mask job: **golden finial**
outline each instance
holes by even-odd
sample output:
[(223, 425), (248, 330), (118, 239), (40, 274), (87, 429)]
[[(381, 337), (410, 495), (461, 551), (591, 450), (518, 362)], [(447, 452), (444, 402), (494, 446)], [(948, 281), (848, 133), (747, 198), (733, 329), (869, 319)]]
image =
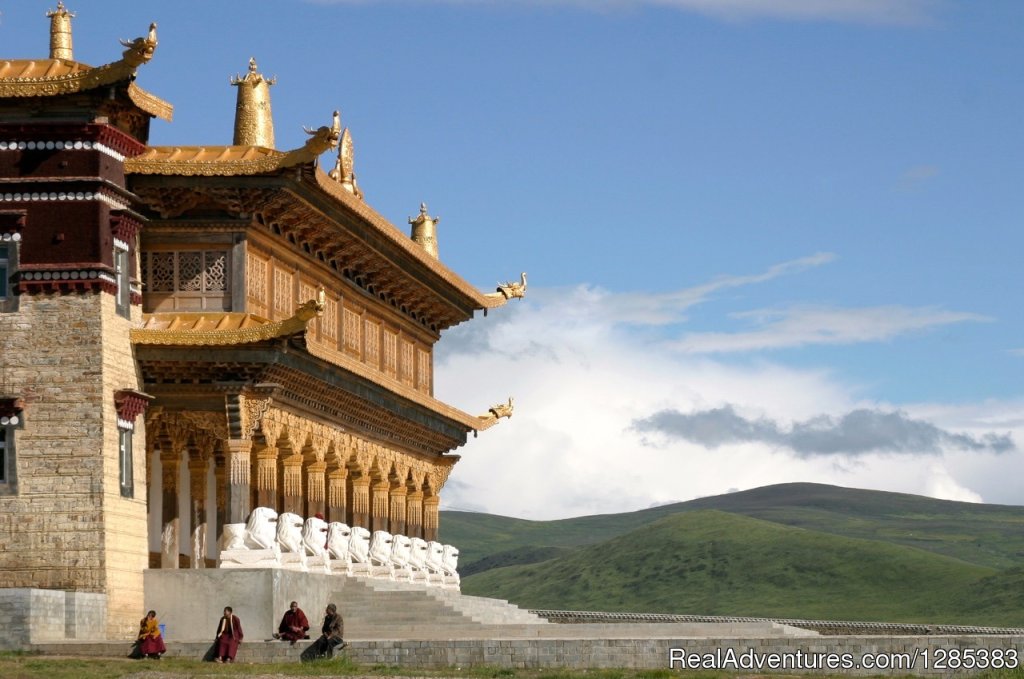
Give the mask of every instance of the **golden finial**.
[(46, 15), (51, 20), (50, 29), (50, 59), (58, 59), (73, 60), (71, 20), (76, 15), (66, 10), (62, 1), (58, 1), (56, 10), (48, 11)]
[(438, 250), (436, 226), (440, 220), (440, 216), (431, 217), (427, 212), (427, 204), (421, 203), (419, 216), (415, 218), (409, 217), (408, 222), (412, 225), (411, 236), (412, 240), (420, 245), (429, 254), (436, 259), (439, 257)]
[(344, 189), (362, 200), (363, 194), (357, 184), (354, 169), (354, 147), (350, 130), (345, 127), (338, 148), (338, 155), (334, 169), (329, 173), (330, 177), (342, 185)]
[(249, 61), (248, 71), (244, 77), (236, 76), (230, 79), (232, 85), (238, 87), (233, 143), (237, 145), (260, 146), (274, 149), (274, 136), (269, 87), (276, 83), (276, 77), (268, 79), (259, 73), (256, 60), (253, 56)]

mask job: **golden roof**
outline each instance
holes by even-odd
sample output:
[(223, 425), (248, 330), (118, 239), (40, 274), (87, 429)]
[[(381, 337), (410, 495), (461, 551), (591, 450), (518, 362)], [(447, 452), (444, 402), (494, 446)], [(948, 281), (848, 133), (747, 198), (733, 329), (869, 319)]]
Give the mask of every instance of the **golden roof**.
[(286, 152), (262, 146), (242, 145), (220, 146), (177, 146), (169, 147), (157, 146), (149, 147), (143, 154), (125, 160), (125, 174), (189, 176), (249, 176), (269, 173), (284, 168), (311, 163), (326, 151), (336, 147), (341, 136), (340, 115), (335, 110), (331, 127), (323, 126), (315, 130), (305, 130), (311, 136), (302, 147)]
[(322, 310), (322, 301), (312, 300), (301, 305), (292, 317), (277, 322), (252, 314), (236, 312), (220, 313), (191, 312), (187, 313), (157, 313), (144, 315), (143, 327), (130, 330), (130, 338), (133, 344), (185, 346), (218, 346), (247, 344), (296, 334), (304, 331), (308, 322)]
[[(311, 300), (299, 307), (294, 316), (277, 323), (253, 314), (234, 312), (168, 312), (143, 315), (143, 327), (130, 330), (130, 339), (134, 345), (188, 346), (236, 346), (296, 335), (305, 331), (308, 323), (322, 310), (322, 301)], [(372, 369), (360, 361), (338, 351), (310, 343), (306, 348), (311, 355), (324, 360), (424, 407), (471, 430), (482, 431), (494, 425), (498, 420), (491, 416), (474, 416), (444, 403), (397, 380)]]
[(170, 121), (173, 114), (173, 106), (136, 86), (133, 82), (137, 68), (151, 59), (157, 45), (155, 24), (151, 24), (149, 36), (138, 38), (131, 42), (121, 41), (126, 48), (120, 60), (97, 67), (64, 58), (8, 60), (0, 60), (0, 98), (46, 97), (78, 93), (125, 81), (129, 82), (128, 95), (137, 106), (149, 114)]

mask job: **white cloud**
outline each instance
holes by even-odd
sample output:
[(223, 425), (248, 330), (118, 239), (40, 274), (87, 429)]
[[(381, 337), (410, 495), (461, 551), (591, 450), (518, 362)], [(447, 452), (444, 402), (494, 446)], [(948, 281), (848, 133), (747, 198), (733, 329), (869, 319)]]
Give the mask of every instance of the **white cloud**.
[[(732, 21), (759, 19), (844, 22), (874, 24), (919, 25), (931, 23), (940, 5), (940, 0), (416, 0), (417, 4), (428, 1), (439, 4), (478, 5), (573, 6), (598, 11), (618, 10), (645, 7), (659, 7), (700, 14), (714, 18)], [(319, 4), (345, 4), (358, 5), (402, 2), (404, 0), (307, 0)]]
[(720, 332), (688, 333), (673, 344), (676, 349), (690, 353), (721, 353), (785, 348), (824, 344), (848, 344), (889, 340), (899, 335), (954, 323), (988, 321), (992, 319), (974, 313), (951, 311), (930, 307), (918, 308), (899, 306), (848, 308), (809, 306), (799, 306), (783, 309), (764, 309), (732, 314), (733, 318), (752, 321), (757, 328), (751, 331), (730, 333)]
[(549, 518), (633, 510), (656, 504), (792, 481), (802, 481), (1001, 502), (1019, 502), (1019, 489), (1007, 480), (1024, 476), (1023, 452), (948, 451), (928, 457), (869, 453), (841, 460), (833, 456), (800, 456), (762, 441), (739, 441), (711, 449), (691, 441), (669, 440), (657, 446), (644, 445), (631, 423), (661, 410), (700, 411), (732, 404), (744, 415), (797, 423), (826, 413), (837, 418), (859, 408), (902, 411), (910, 418), (979, 439), (992, 432), (1024, 442), (1024, 403), (991, 403), (952, 407), (863, 401), (852, 388), (824, 370), (794, 369), (766, 361), (738, 367), (705, 355), (678, 353), (633, 325), (608, 322), (621, 307), (617, 294), (583, 287), (557, 294), (533, 287), (529, 298), (448, 332), (441, 342), (436, 379), (438, 397), (476, 414), (514, 394), (516, 413), (458, 451), (463, 456), (442, 496), (446, 507), (474, 507), (525, 518)]
[(940, 465), (932, 465), (929, 469), (929, 475), (927, 483), (927, 495), (940, 499), (979, 503), (983, 501), (982, 496), (960, 485), (950, 474), (948, 470)]

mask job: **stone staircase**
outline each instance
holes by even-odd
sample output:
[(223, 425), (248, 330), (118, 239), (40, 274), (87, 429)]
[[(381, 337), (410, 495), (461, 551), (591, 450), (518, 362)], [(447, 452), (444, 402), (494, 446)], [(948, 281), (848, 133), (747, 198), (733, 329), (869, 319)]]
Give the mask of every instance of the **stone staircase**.
[(457, 591), (415, 584), (359, 577), (347, 577), (343, 587), (334, 597), (345, 620), (345, 638), (354, 640), (373, 639), (577, 639), (600, 638), (643, 639), (656, 637), (673, 638), (698, 638), (720, 635), (735, 637), (766, 637), (771, 638), (817, 636), (813, 632), (773, 622), (738, 621), (727, 623), (634, 623), (553, 624), (504, 600), (464, 595)]
[(418, 584), (359, 577), (347, 577), (343, 588), (335, 597), (345, 621), (345, 636), (351, 638), (421, 638), (425, 636), (447, 638), (493, 634), (495, 628), (509, 632), (524, 632), (526, 628), (554, 626), (549, 622), (506, 601), (466, 595), (454, 590), (445, 590)]

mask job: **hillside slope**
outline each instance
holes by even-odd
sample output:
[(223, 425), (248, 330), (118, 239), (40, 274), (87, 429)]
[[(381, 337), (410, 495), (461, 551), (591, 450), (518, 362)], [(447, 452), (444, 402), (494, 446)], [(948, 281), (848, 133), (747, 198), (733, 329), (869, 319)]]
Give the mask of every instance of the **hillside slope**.
[(910, 547), (829, 534), (711, 510), (694, 510), (669, 516), (602, 543), (580, 548), (567, 555), (535, 564), (494, 569), (463, 579), (464, 593), (500, 597), (531, 608), (682, 613), (805, 618), (1024, 626), (1024, 613), (1018, 603), (1006, 602), (1005, 588), (1020, 584), (1022, 572), (1003, 572)]
[[(852, 489), (820, 484), (792, 483), (771, 486), (619, 514), (587, 516), (553, 521), (531, 521), (470, 512), (442, 511), (441, 540), (460, 546), (463, 564), (467, 565), (489, 556), (505, 553), (483, 565), (490, 566), (520, 562), (533, 557), (517, 553), (524, 547), (573, 547), (598, 543), (629, 532), (667, 516), (702, 509), (713, 509), (843, 536), (870, 539), (919, 548), (999, 570), (1024, 565), (1024, 507), (953, 502), (900, 493)], [(533, 550), (531, 555), (544, 556), (544, 550)]]

